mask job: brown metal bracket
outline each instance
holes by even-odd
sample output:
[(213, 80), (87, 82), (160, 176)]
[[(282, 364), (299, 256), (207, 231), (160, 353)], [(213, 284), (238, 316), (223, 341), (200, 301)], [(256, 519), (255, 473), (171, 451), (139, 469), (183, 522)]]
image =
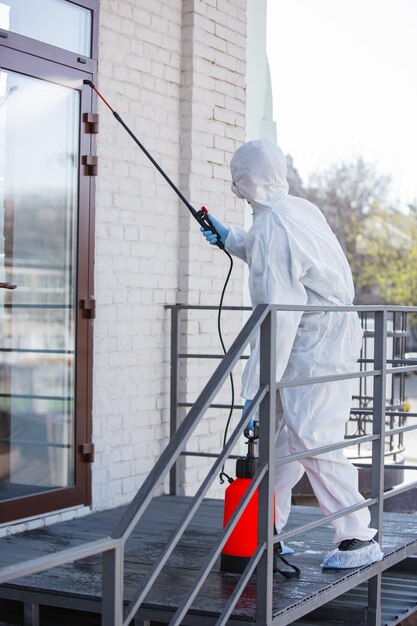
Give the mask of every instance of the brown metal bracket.
[(99, 114), (89, 112), (85, 112), (82, 116), (82, 120), (85, 125), (85, 132), (88, 134), (97, 134), (99, 131)]
[(93, 463), (94, 461), (94, 454), (95, 450), (94, 445), (91, 441), (90, 443), (84, 443), (80, 444), (79, 449), (83, 461), (89, 463)]
[(98, 158), (97, 156), (87, 155), (82, 155), (81, 161), (84, 166), (84, 172), (86, 176), (97, 176), (98, 162)]
[(80, 304), (81, 308), (85, 311), (85, 317), (92, 319), (96, 318), (95, 317), (96, 309), (96, 302), (95, 298), (91, 297), (93, 298), (82, 299), (80, 300)]

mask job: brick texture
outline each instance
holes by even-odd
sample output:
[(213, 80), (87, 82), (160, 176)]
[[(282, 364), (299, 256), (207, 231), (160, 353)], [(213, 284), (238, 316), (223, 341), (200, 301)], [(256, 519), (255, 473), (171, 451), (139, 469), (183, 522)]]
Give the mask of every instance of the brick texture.
[[(98, 510), (130, 501), (168, 442), (169, 426), (169, 313), (164, 306), (171, 303), (217, 305), (228, 268), (227, 256), (203, 242), (198, 226), (168, 185), (100, 102), (100, 132), (97, 138), (100, 174), (97, 180), (95, 281), (97, 306), (94, 335), (93, 433), (97, 455), (93, 468), (93, 507)], [(245, 1), (197, 0), (101, 0), (98, 86), (162, 167), (196, 208), (205, 203), (216, 217), (229, 223), (243, 224), (243, 206), (230, 193), (229, 159), (244, 138), (245, 116)], [(214, 311), (184, 314), (181, 339), (182, 350), (220, 352)], [(220, 449), (225, 413), (210, 411), (195, 434), (189, 448), (211, 451)], [(207, 361), (185, 365), (182, 371), (182, 399), (193, 400), (202, 389), (217, 362)], [(207, 470), (207, 462), (189, 458), (182, 469), (183, 491), (193, 491)], [(238, 261), (224, 304), (242, 304), (242, 265)], [(229, 345), (242, 325), (237, 313), (224, 315), (225, 342)], [(231, 397), (225, 386), (224, 402)]]
[[(197, 209), (204, 203), (217, 218), (228, 223), (243, 225), (243, 205), (231, 195), (229, 162), (235, 150), (245, 139), (245, 99), (246, 25), (245, 2), (205, 2), (198, 0), (184, 0), (182, 23), (182, 78), (180, 96), (181, 143), (180, 160), (180, 181), (188, 196), (193, 199)], [(202, 245), (201, 236), (186, 213), (180, 215), (180, 232), (185, 235), (181, 237), (179, 259), (179, 288), (176, 302), (195, 305), (218, 305), (221, 291), (229, 266), (228, 258), (216, 248)], [(191, 311), (183, 314), (182, 351), (196, 353), (222, 353), (218, 337), (215, 312)], [(216, 452), (221, 451), (223, 434), (228, 410), (209, 410), (186, 448), (195, 451)], [(191, 403), (196, 400), (219, 361), (192, 359), (183, 364), (181, 385), (182, 399)], [(182, 459), (180, 482), (185, 493), (194, 493), (206, 474), (211, 462), (193, 457)], [(237, 261), (225, 301), (226, 305), (240, 305), (242, 301), (242, 265)], [(241, 326), (240, 314), (224, 312), (222, 326), (226, 347), (231, 343)], [(215, 403), (230, 403), (230, 387), (228, 381)], [(221, 495), (224, 489), (218, 487), (218, 480), (209, 495)], [(239, 398), (240, 373), (236, 371), (237, 402)]]

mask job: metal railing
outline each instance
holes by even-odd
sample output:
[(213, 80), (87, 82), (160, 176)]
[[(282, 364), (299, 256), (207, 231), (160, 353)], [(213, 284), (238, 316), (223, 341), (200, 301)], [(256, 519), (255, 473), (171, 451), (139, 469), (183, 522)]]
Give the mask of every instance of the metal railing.
[[(384, 439), (389, 435), (414, 429), (417, 425), (385, 430), (385, 382), (387, 373), (398, 373), (399, 368), (388, 368), (386, 361), (387, 317), (391, 311), (417, 312), (417, 308), (406, 307), (356, 307), (282, 306), (258, 305), (184, 419), (172, 433), (170, 441), (140, 489), (109, 537), (0, 569), (0, 584), (24, 576), (97, 554), (103, 554), (102, 603), (102, 626), (127, 626), (137, 613), (142, 603), (167, 561), (225, 461), (230, 456), (250, 417), (259, 409), (259, 468), (230, 520), (219, 536), (218, 544), (207, 555), (187, 595), (182, 601), (170, 622), (170, 626), (179, 626), (202, 586), (256, 488), (259, 496), (258, 547), (240, 578), (223, 611), (216, 621), (216, 626), (225, 626), (249, 578), (256, 568), (256, 624), (270, 623), (272, 619), (273, 546), (276, 542), (291, 538), (364, 507), (370, 507), (372, 524), (378, 531), (379, 541), (382, 535), (382, 509), (384, 500), (417, 485), (417, 481), (384, 494), (383, 468), (384, 464)], [(373, 433), (351, 440), (346, 440), (280, 459), (278, 465), (340, 449), (361, 442), (372, 442), (372, 481), (371, 496), (362, 503), (349, 507), (293, 530), (273, 536), (275, 409), (276, 390), (281, 388), (347, 379), (373, 377)], [(187, 445), (188, 441), (252, 339), (260, 332), (260, 380), (259, 389), (244, 418), (240, 419), (197, 492), (190, 501), (178, 525), (147, 574), (135, 596), (125, 608), (123, 591), (124, 547), (130, 535)], [(306, 311), (373, 312), (375, 316), (373, 370), (281, 382), (275, 381), (276, 311)], [(380, 563), (364, 571), (355, 584), (370, 579), (368, 609), (375, 619), (372, 623), (380, 623), (381, 601), (381, 571), (388, 565)], [(403, 366), (402, 372), (417, 371), (417, 365)], [(326, 602), (325, 593), (317, 597), (318, 607)], [(174, 392), (178, 385), (178, 379), (171, 384)], [(175, 344), (178, 333), (173, 339)]]
[[(372, 411), (370, 407), (372, 402), (372, 380), (365, 378), (358, 381), (357, 388), (354, 392), (350, 418), (347, 424), (346, 438), (366, 434), (372, 430)], [(386, 402), (386, 424), (390, 429), (405, 425), (408, 414), (406, 399), (406, 374), (400, 372), (387, 377)], [(388, 319), (387, 341), (387, 364), (398, 365), (404, 365), (414, 363), (410, 359), (406, 359), (406, 337), (407, 315), (403, 312), (393, 312)], [(361, 312), (361, 321), (364, 332), (364, 340), (360, 359), (359, 359), (361, 370), (365, 370), (372, 361), (374, 333), (373, 329), (374, 317)], [(402, 432), (386, 438), (385, 445), (385, 459), (391, 458), (391, 463), (396, 464), (396, 469), (400, 469), (403, 464), (403, 455), (405, 451), (403, 436)], [(356, 459), (363, 467), (366, 463), (366, 459), (371, 457), (370, 451), (359, 444), (356, 450), (349, 450), (349, 457), (352, 462)], [(398, 480), (402, 480), (400, 470)], [(371, 357), (367, 358), (370, 351)]]

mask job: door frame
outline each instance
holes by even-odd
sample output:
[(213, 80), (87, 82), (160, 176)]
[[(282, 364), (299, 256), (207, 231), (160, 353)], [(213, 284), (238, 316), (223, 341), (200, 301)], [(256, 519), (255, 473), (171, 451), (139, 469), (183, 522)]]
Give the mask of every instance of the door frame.
[(92, 444), (92, 385), (93, 323), (89, 310), (84, 301), (94, 298), (94, 215), (95, 179), (81, 163), (82, 155), (96, 155), (95, 135), (90, 132), (88, 124), (83, 121), (83, 113), (95, 112), (96, 101), (90, 87), (83, 84), (84, 78), (95, 82), (97, 72), (98, 3), (92, 0), (85, 0), (74, 3), (91, 9), (93, 13), (92, 58), (84, 59), (73, 53), (12, 33), (0, 38), (1, 68), (76, 89), (80, 92), (79, 149), (79, 191), (78, 196), (76, 293), (75, 380), (75, 406), (74, 415), (75, 423), (74, 456), (75, 486), (52, 489), (46, 492), (8, 500), (0, 503), (0, 524), (80, 505), (91, 505), (91, 464), (94, 455), (86, 453), (85, 444)]

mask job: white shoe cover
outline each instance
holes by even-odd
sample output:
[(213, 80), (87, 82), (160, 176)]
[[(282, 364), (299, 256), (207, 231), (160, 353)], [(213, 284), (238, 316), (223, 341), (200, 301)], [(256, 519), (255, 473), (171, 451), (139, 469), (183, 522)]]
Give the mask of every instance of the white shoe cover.
[(282, 542), (281, 543), (281, 555), (294, 554), (294, 550), (293, 549)]
[(323, 569), (346, 569), (360, 567), (374, 563), (382, 560), (383, 554), (378, 543), (374, 541), (371, 544), (355, 550), (348, 550), (342, 551), (337, 548), (326, 555), (321, 566)]

